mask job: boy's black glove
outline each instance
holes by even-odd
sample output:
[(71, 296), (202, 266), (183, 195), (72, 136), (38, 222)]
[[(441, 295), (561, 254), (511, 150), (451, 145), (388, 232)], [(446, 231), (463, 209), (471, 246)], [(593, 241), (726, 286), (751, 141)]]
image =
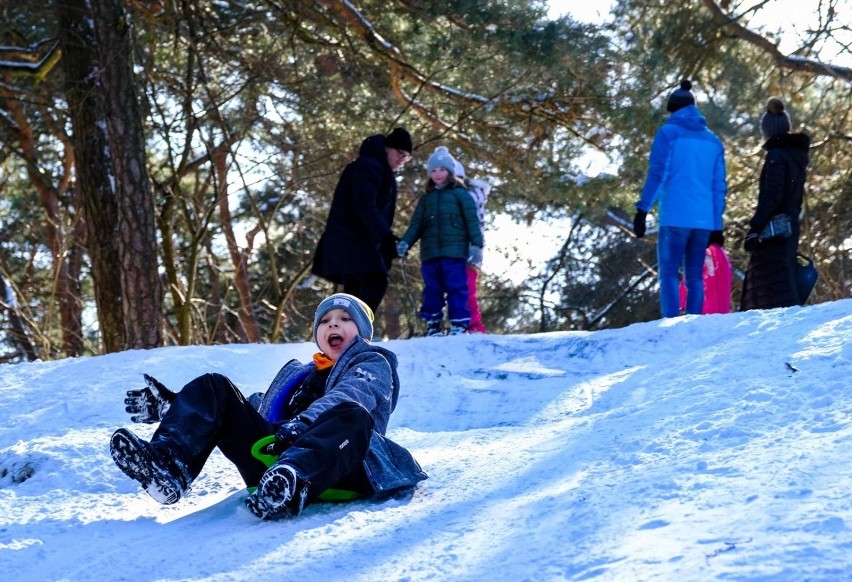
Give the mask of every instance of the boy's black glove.
[(750, 253), (754, 252), (757, 248), (759, 244), (759, 236), (757, 232), (751, 229), (747, 234), (744, 241), (743, 246), (744, 250)]
[(268, 455), (272, 455), (279, 456), (297, 440), (302, 434), (308, 430), (308, 425), (300, 419), (296, 418), (288, 421), (279, 427), (275, 435), (275, 441), (269, 444), (263, 452)]
[(126, 411), (132, 414), (131, 421), (138, 423), (153, 423), (161, 420), (177, 395), (151, 376), (144, 374), (144, 378), (147, 385), (144, 389), (131, 389), (126, 392), (127, 396), (124, 401), (126, 405)]
[(646, 222), (647, 212), (637, 209), (636, 213), (634, 217), (633, 226), (634, 233), (636, 237), (640, 239), (644, 237), (646, 232)]

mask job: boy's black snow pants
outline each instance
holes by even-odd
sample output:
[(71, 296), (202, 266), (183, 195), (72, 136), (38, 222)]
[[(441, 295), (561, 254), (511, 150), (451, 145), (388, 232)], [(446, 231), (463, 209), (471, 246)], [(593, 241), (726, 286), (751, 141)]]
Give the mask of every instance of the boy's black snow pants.
[[(268, 467), (251, 454), (251, 447), (257, 440), (275, 433), (277, 428), (257, 412), (228, 378), (220, 374), (210, 373), (194, 379), (179, 392), (162, 420), (151, 441), (154, 446), (168, 448), (180, 457), (188, 466), (193, 480), (198, 476), (213, 449), (218, 447), (225, 457), (235, 464), (247, 486), (254, 487)], [(372, 433), (373, 419), (364, 407), (354, 402), (344, 402), (325, 412), (282, 454), (279, 461), (289, 464), (309, 483), (309, 502), (330, 487), (345, 489), (369, 496), (373, 493), (362, 464), (368, 449)]]

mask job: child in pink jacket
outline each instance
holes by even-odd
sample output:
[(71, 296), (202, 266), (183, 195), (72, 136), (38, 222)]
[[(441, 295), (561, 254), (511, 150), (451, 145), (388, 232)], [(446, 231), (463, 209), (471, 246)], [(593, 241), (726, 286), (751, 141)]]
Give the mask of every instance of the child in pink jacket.
[[(729, 258), (723, 247), (724, 237), (721, 231), (712, 231), (706, 250), (703, 271), (704, 299), (701, 314), (719, 314), (730, 313), (731, 309), (730, 303), (732, 280), (732, 266)], [(681, 309), (685, 309), (686, 295), (686, 286), (682, 280), (680, 286), (680, 299)]]
[[(468, 307), (470, 311), (471, 317), (468, 333), (488, 333), (482, 321), (482, 316), (477, 297), (477, 279), (482, 266), (482, 248), (472, 246), (467, 265), (468, 297)], [(491, 190), (491, 185), (484, 180), (476, 179), (466, 180), (465, 170), (462, 164), (456, 160), (454, 172), (455, 176), (465, 182), (468, 190), (476, 205), (480, 228), (484, 236), (484, 207)]]

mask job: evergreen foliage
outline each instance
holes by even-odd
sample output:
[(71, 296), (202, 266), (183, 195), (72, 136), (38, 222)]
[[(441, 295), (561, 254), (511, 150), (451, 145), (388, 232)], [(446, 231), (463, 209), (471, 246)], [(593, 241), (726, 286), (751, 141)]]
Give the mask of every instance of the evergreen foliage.
[[(339, 174), (365, 137), (404, 124), (415, 137), (414, 158), (400, 175), (400, 199), (394, 231), (402, 233), (425, 186), (425, 158), (438, 145), (447, 145), (471, 175), (495, 184), (487, 209), (487, 243), (493, 250), (500, 234), (489, 230), (491, 217), (503, 212), (532, 228), (541, 221), (566, 224), (557, 255), (540, 257), (521, 284), (486, 271), (480, 278), (480, 301), (487, 327), (494, 333), (614, 327), (658, 317), (653, 245), (635, 240), (603, 219), (609, 206), (631, 211), (644, 180), (652, 137), (665, 118), (665, 99), (683, 76), (694, 80), (699, 108), (726, 145), (730, 190), (726, 220), (727, 246), (735, 265), (746, 264), (740, 244), (755, 202), (756, 180), (762, 159), (757, 128), (766, 97), (777, 94), (789, 103), (796, 129), (809, 131), (814, 139), (802, 239), (803, 251), (815, 259), (821, 276), (811, 302), (850, 296), (849, 236), (852, 213), (852, 174), (848, 166), (852, 84), (838, 65), (824, 72), (779, 59), (718, 15), (742, 16), (735, 23), (748, 26), (753, 3), (616, 1), (611, 22), (602, 26), (546, 17), (546, 3), (457, 0), (318, 2), (251, 0), (232, 2), (134, 0), (127, 3), (135, 70), (158, 230), (166, 344), (308, 340), (313, 306), (332, 288), (308, 273)], [(76, 196), (69, 119), (62, 82), (63, 62), (47, 58), (57, 36), (56, 0), (0, 8), (0, 139), (0, 271), (13, 288), (28, 337), (41, 359), (100, 352), (102, 343), (92, 314), (94, 299), (82, 205)], [(422, 286), (415, 254), (392, 270), (391, 285), (375, 326), (377, 337), (423, 333), (416, 313)], [(839, 32), (827, 12), (823, 27), (798, 55), (818, 59), (823, 42)], [(590, 151), (610, 161), (606, 172), (590, 176), (583, 163)], [(10, 360), (22, 354), (8, 339)]]

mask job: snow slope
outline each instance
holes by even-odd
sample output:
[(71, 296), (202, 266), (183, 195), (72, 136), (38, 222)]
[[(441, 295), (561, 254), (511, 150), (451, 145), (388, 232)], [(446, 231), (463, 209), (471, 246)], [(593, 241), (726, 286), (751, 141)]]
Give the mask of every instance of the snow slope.
[[(599, 332), (503, 336), (486, 335), (389, 341), (385, 345), (399, 354), (403, 391), (388, 433), (411, 450), (430, 476), (410, 495), (385, 500), (310, 506), (298, 519), (261, 523), (243, 508), (245, 492), (235, 469), (216, 451), (186, 499), (174, 506), (159, 506), (114, 467), (107, 450), (110, 433), (130, 421), (122, 408), (125, 389), (140, 386), (145, 371), (175, 389), (205, 371), (225, 372), (247, 393), (264, 389), (282, 363), (294, 356), (305, 362), (315, 350), (312, 344), (260, 345), (172, 348), (0, 367), (0, 573), (17, 580), (399, 580), (852, 580), (852, 461), (852, 299), (809, 307), (664, 320)], [(150, 436), (154, 426), (132, 425), (141, 435)]]

